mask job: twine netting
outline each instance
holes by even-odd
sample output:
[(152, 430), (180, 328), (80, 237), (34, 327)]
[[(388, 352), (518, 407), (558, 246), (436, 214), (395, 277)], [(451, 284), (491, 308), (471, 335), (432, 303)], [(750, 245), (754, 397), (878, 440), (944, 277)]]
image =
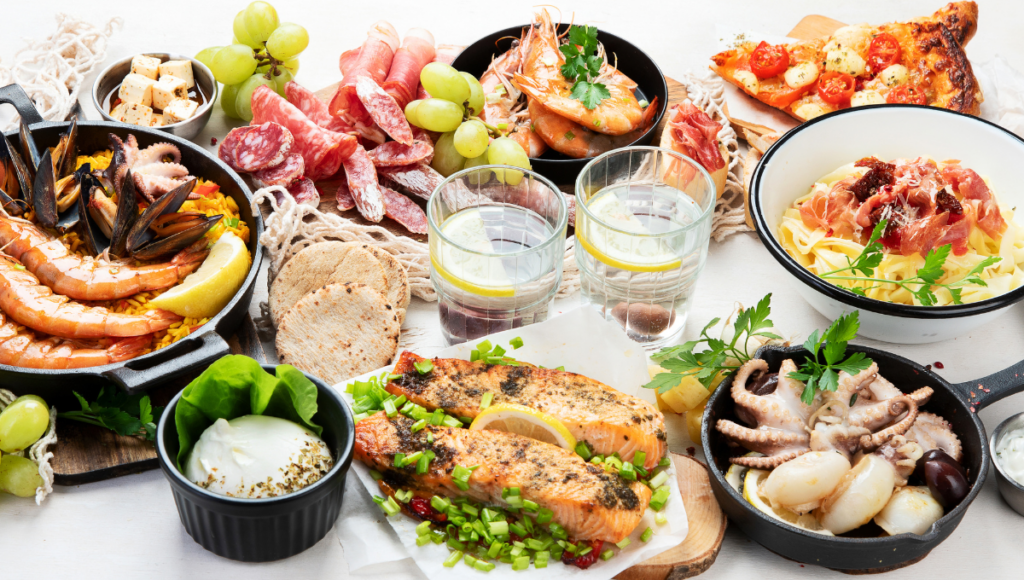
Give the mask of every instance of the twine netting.
[[(35, 501), (38, 506), (53, 490), (54, 472), (49, 462), (53, 455), (47, 448), (57, 443), (56, 428), (56, 409), (51, 406), (49, 411), (50, 415), (47, 430), (40, 439), (27, 449), (13, 455), (25, 457), (37, 464), (39, 473), (44, 484), (36, 489)], [(0, 388), (0, 412), (18, 398), (9, 391)]]

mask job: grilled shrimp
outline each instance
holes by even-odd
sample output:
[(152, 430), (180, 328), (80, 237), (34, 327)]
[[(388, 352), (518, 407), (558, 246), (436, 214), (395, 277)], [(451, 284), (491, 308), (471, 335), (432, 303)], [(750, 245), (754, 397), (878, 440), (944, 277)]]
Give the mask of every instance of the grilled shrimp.
[(72, 252), (58, 239), (30, 223), (0, 215), (0, 246), (6, 254), (18, 260), (44, 284), (57, 293), (78, 300), (110, 300), (129, 297), (142, 292), (167, 288), (180, 282), (187, 275), (199, 267), (208, 254), (205, 244), (187, 248), (175, 256), (170, 262), (141, 266), (78, 255)]
[(71, 301), (65, 296), (56, 294), (48, 287), (40, 284), (38, 279), (21, 264), (5, 256), (0, 256), (0, 309), (18, 323), (45, 334), (71, 338), (93, 338), (141, 336), (163, 330), (183, 318), (170, 312), (159, 310), (151, 310), (142, 315), (116, 314), (102, 307), (94, 307)]
[(485, 98), (484, 108), (480, 115), (481, 119), (493, 126), (505, 125), (508, 137), (519, 143), (531, 158), (540, 157), (547, 148), (546, 143), (534, 130), (528, 113), (519, 102), (522, 93), (511, 80), (514, 73), (522, 72), (525, 58), (529, 53), (534, 39), (533, 27), (523, 28), (522, 37), (511, 49), (494, 59), (480, 79)]
[(574, 121), (591, 130), (608, 135), (617, 136), (627, 134), (639, 128), (644, 120), (644, 110), (640, 105), (633, 93), (638, 85), (606, 62), (602, 66), (597, 80), (605, 85), (611, 95), (593, 109), (585, 109), (582, 102), (571, 98), (571, 83), (561, 75), (560, 68), (566, 61), (559, 49), (559, 42), (556, 28), (546, 10), (541, 10), (536, 17), (539, 22), (531, 49), (523, 64), (523, 73), (514, 75), (515, 84), (529, 97), (536, 100), (555, 113)]
[[(625, 147), (640, 137), (645, 130), (646, 126), (624, 135), (611, 136), (591, 131), (583, 126), (549, 109), (534, 99), (529, 99), (529, 112), (535, 134), (540, 136), (552, 149), (571, 157), (579, 159), (596, 156), (615, 149)], [(653, 112), (655, 107), (647, 107)]]
[(0, 364), (28, 368), (51, 369), (63, 369), (93, 367), (119, 362), (139, 356), (149, 344), (152, 338), (148, 336), (131, 337), (119, 340), (106, 347), (91, 345), (78, 341), (54, 337), (37, 340), (32, 332), (17, 324), (0, 312)]

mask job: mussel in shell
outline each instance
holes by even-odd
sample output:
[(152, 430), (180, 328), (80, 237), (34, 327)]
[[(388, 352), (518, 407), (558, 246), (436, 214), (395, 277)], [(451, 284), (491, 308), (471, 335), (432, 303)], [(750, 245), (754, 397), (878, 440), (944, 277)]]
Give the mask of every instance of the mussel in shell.
[(21, 200), (20, 206), (23, 210), (27, 209), (34, 183), (34, 177), (23, 160), (21, 155), (6, 136), (3, 136), (3, 140), (0, 144), (0, 163), (3, 167), (4, 179), (0, 187), (11, 200)]
[(123, 188), (119, 194), (116, 212), (116, 218), (113, 223), (109, 254), (122, 259), (127, 255), (126, 245), (130, 231), (139, 219), (139, 215), (136, 189), (130, 171), (127, 171)]
[(67, 131), (61, 136), (57, 146), (54, 149), (52, 158), (56, 175), (61, 176), (68, 176), (75, 172), (78, 154), (77, 139), (77, 125), (78, 119), (76, 114), (72, 119)]
[(159, 237), (138, 248), (132, 253), (132, 257), (143, 261), (152, 260), (179, 252), (199, 240), (222, 219), (223, 215), (208, 216), (204, 214), (193, 212), (166, 214), (156, 219), (160, 222), (159, 229), (176, 232), (164, 237)]
[(136, 250), (151, 241), (155, 236), (148, 226), (157, 218), (165, 214), (177, 212), (194, 188), (197, 182), (194, 177), (160, 197), (143, 212), (133, 226), (128, 234), (126, 245), (127, 252), (133, 256), (137, 255)]
[(88, 253), (95, 256), (103, 252), (107, 247), (107, 241), (102, 231), (94, 221), (90, 219), (86, 199), (90, 199), (98, 192), (103, 192), (103, 188), (98, 179), (90, 173), (84, 173), (81, 185), (83, 194), (78, 197), (77, 209), (79, 218), (73, 228), (78, 234), (79, 238), (83, 243)]
[(56, 227), (58, 219), (57, 202), (57, 191), (56, 180), (50, 150), (46, 149), (41, 159), (36, 173), (32, 197), (32, 204), (37, 222), (47, 227), (52, 228)]
[[(72, 185), (61, 186), (58, 180), (58, 206), (59, 216), (57, 224), (57, 229), (62, 232), (66, 232), (76, 226), (80, 218), (78, 198), (84, 195), (88, 205), (88, 192), (83, 193), (83, 181), (92, 169), (89, 163), (85, 163), (73, 173), (73, 180), (67, 182)], [(64, 180), (69, 179), (65, 176)]]
[(21, 150), (21, 156), (30, 172), (31, 177), (34, 179), (40, 162), (40, 155), (27, 124), (22, 119), (19, 124), (19, 138)]
[(101, 188), (95, 188), (90, 195), (90, 199), (87, 205), (89, 213), (89, 217), (104, 235), (109, 239), (113, 237), (114, 224), (116, 220), (118, 211), (118, 204), (115, 203), (112, 198), (107, 196), (105, 190)]

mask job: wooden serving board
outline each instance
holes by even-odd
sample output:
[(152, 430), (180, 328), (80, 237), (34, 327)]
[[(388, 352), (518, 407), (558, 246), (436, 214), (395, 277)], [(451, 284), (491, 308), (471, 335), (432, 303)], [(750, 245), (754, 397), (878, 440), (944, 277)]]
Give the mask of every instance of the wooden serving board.
[[(57, 419), (57, 442), (51, 462), (54, 472), (54, 483), (58, 485), (77, 485), (104, 480), (157, 468), (158, 464), (155, 445), (137, 437), (122, 437), (107, 429), (69, 420)], [(253, 320), (247, 313), (237, 333), (228, 339), (232, 353), (249, 356), (261, 362), (266, 362), (266, 357), (259, 340)], [(154, 406), (164, 406), (199, 373), (174, 380), (148, 393)]]

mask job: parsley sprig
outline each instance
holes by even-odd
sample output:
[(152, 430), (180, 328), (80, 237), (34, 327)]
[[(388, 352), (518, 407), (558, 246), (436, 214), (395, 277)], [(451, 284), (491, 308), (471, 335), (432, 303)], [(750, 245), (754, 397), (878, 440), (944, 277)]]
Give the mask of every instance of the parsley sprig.
[[(948, 283), (937, 283), (945, 274), (944, 265), (952, 249), (950, 244), (931, 249), (925, 257), (925, 264), (917, 272), (915, 276), (901, 280), (892, 280), (874, 277), (876, 268), (880, 265), (884, 257), (883, 247), (879, 240), (887, 225), (887, 220), (881, 220), (875, 227), (864, 250), (852, 260), (848, 258), (848, 266), (820, 274), (821, 279), (876, 283), (876, 285), (865, 288), (855, 286), (843, 288), (864, 297), (865, 290), (875, 288), (882, 284), (891, 284), (896, 285), (910, 292), (922, 306), (932, 306), (939, 302), (932, 288), (945, 288), (950, 292), (954, 304), (962, 304), (962, 287), (968, 285), (988, 286), (980, 276), (985, 269), (1001, 261), (1000, 256), (989, 256), (976, 265), (962, 279)], [(841, 275), (851, 271), (854, 275)]]
[(137, 436), (154, 442), (157, 430), (156, 424), (164, 408), (152, 406), (149, 396), (135, 395), (130, 396), (115, 388), (102, 387), (95, 402), (90, 403), (78, 393), (73, 391), (74, 396), (78, 399), (81, 410), (58, 413), (58, 417), (77, 421), (109, 429), (123, 436)]
[[(729, 342), (708, 335), (708, 330), (720, 322), (721, 318), (713, 318), (701, 331), (700, 338), (677, 346), (664, 348), (652, 355), (652, 359), (668, 371), (655, 376), (644, 388), (656, 389), (660, 393), (665, 393), (679, 385), (684, 377), (693, 376), (704, 386), (709, 389), (720, 372), (731, 373), (753, 357), (753, 353), (747, 352), (747, 343), (751, 337), (759, 336), (770, 339), (782, 338), (768, 330), (775, 326), (769, 318), (771, 293), (760, 300), (756, 306), (741, 310), (733, 324), (734, 336)], [(698, 352), (693, 351), (702, 343), (708, 347)]]
[[(813, 402), (816, 391), (836, 391), (838, 387), (838, 371), (845, 371), (852, 376), (870, 367), (873, 362), (863, 353), (855, 353), (844, 359), (848, 342), (856, 337), (859, 326), (858, 311), (854, 311), (835, 320), (823, 334), (816, 329), (803, 344), (804, 348), (810, 352), (812, 356), (805, 359), (798, 372), (791, 372), (788, 376), (806, 383), (800, 400), (809, 405)], [(819, 358), (819, 354), (823, 357), (824, 362)]]
[(605, 60), (598, 55), (597, 28), (589, 25), (582, 26), (572, 25), (568, 34), (569, 42), (560, 46), (559, 50), (566, 57), (566, 62), (560, 68), (561, 73), (566, 80), (575, 81), (571, 90), (571, 98), (580, 101), (588, 110), (592, 110), (598, 106), (602, 100), (610, 98), (610, 93), (604, 84), (595, 81)]

